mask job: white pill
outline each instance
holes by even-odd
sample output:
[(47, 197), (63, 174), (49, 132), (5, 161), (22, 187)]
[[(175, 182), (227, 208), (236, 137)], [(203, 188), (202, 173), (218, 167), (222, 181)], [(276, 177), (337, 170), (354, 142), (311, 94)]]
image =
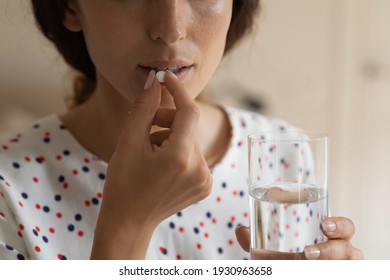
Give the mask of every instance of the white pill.
[(164, 83), (165, 81), (165, 76), (166, 72), (164, 71), (158, 71), (156, 75), (156, 76), (160, 83)]

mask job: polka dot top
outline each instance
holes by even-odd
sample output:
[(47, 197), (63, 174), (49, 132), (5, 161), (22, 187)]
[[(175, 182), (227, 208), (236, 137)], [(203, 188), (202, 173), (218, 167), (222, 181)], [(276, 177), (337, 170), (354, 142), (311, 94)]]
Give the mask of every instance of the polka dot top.
[[(101, 202), (107, 167), (107, 163), (99, 159), (82, 147), (61, 122), (57, 115), (51, 115), (18, 130), (11, 131), (0, 137), (0, 259), (89, 259), (91, 251), (95, 227)], [(147, 252), (147, 259), (247, 259), (248, 255), (239, 245), (235, 236), (235, 228), (239, 225), (249, 225), (249, 210), (247, 176), (247, 135), (260, 129), (264, 130), (285, 129), (290, 126), (283, 121), (267, 118), (256, 113), (225, 107), (232, 129), (231, 146), (221, 161), (212, 169), (213, 187), (210, 197), (179, 212), (165, 220), (156, 228)]]

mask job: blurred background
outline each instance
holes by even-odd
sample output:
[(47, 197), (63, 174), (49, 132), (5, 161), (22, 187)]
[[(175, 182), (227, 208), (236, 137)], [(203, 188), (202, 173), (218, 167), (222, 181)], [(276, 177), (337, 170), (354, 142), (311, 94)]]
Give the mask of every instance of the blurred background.
[[(390, 0), (263, 0), (263, 9), (254, 34), (226, 58), (207, 89), (209, 98), (216, 102), (257, 111), (267, 115), (284, 119), (306, 130), (328, 132), (331, 137), (331, 168), (330, 203), (332, 216), (347, 216), (354, 221), (357, 231), (353, 241), (355, 245), (363, 250), (367, 259), (390, 259), (390, 243), (388, 239), (390, 228)], [(0, 0), (0, 132), (49, 114), (62, 112), (66, 109), (64, 100), (71, 92), (72, 84), (70, 72), (53, 48), (37, 31), (30, 10), (30, 0)]]

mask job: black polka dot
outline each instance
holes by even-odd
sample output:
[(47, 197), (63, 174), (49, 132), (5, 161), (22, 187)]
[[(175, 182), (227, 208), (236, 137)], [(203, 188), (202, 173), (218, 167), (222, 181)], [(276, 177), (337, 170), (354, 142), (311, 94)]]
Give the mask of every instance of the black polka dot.
[(70, 155), (70, 151), (68, 150), (64, 150), (63, 153), (65, 156), (69, 156)]
[(75, 228), (74, 225), (70, 224), (71, 225), (67, 225), (69, 226), (67, 227), (69, 231), (72, 231), (70, 232), (74, 231)]
[(44, 206), (43, 209), (43, 211), (47, 213), (50, 212), (50, 208), (48, 206)]
[(98, 174), (99, 179), (104, 180), (105, 180), (106, 177), (105, 174), (101, 173)]
[(55, 195), (54, 199), (57, 201), (61, 201), (62, 198), (61, 195)]
[(9, 245), (6, 244), (6, 248), (11, 251), (15, 249)]
[(98, 205), (99, 203), (99, 199), (95, 198), (92, 198), (92, 202), (94, 205)]
[(48, 243), (48, 238), (45, 236), (43, 236), (42, 239), (45, 243)]
[(175, 224), (172, 222), (171, 221), (169, 225), (171, 229), (174, 229), (175, 228)]
[(12, 164), (14, 168), (19, 169), (20, 168), (20, 164), (16, 162), (15, 162)]
[(60, 175), (58, 179), (60, 183), (63, 183), (65, 181), (65, 177), (62, 175)]
[(82, 219), (82, 215), (80, 214), (76, 214), (75, 217), (76, 222), (77, 221), (81, 221)]
[(28, 199), (28, 197), (27, 193), (22, 193), (21, 195), (24, 199)]
[(22, 254), (18, 254), (17, 257), (18, 260), (25, 260), (25, 258)]
[(87, 166), (83, 166), (82, 169), (84, 172), (89, 172), (89, 168)]

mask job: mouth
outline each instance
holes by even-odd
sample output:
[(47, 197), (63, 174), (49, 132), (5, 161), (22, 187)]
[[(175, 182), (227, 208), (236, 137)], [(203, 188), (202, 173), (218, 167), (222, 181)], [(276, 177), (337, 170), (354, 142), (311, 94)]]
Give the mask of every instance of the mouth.
[(157, 73), (161, 71), (169, 71), (176, 75), (176, 76), (179, 80), (183, 81), (186, 79), (193, 68), (193, 65), (188, 65), (178, 64), (180, 65), (167, 66), (169, 67), (153, 65), (148, 66), (144, 65), (139, 65), (139, 68), (143, 71), (146, 78), (148, 74), (153, 70)]

